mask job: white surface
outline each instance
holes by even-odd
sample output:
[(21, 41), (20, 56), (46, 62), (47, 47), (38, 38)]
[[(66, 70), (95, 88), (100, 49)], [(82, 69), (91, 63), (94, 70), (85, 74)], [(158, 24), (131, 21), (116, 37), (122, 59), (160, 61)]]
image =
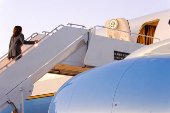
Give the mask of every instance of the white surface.
[(51, 74), (47, 73), (49, 74), (44, 75), (41, 79), (34, 84), (34, 87), (33, 92), (31, 96), (40, 95), (52, 93), (56, 93), (61, 86), (67, 81), (74, 76), (59, 75), (55, 74)]
[(170, 54), (170, 39), (166, 39), (166, 40), (159, 42), (149, 45), (148, 45), (137, 50), (128, 56), (127, 57), (126, 59), (137, 57), (145, 56), (151, 54)]
[(104, 36), (107, 37), (107, 33), (106, 30), (108, 29), (102, 28), (98, 28), (97, 30), (96, 28), (95, 34), (100, 36)]
[(85, 57), (85, 63), (86, 65), (95, 66), (100, 66), (105, 64), (110, 63), (114, 61), (114, 50), (117, 51), (129, 53), (131, 53), (136, 50), (144, 46), (145, 46), (145, 45), (132, 42), (126, 41), (124, 41), (120, 40), (107, 37), (97, 36), (99, 35), (94, 35), (94, 37), (92, 37), (90, 43), (87, 53)]
[[(21, 102), (25, 100), (32, 94), (33, 88), (34, 87), (32, 82), (30, 81), (32, 80), (27, 79), (24, 81), (13, 89), (7, 94), (8, 99), (9, 97), (9, 102), (13, 102), (15, 106), (19, 111), (20, 109), (20, 104), (23, 103)], [(23, 92), (23, 96), (22, 94)]]

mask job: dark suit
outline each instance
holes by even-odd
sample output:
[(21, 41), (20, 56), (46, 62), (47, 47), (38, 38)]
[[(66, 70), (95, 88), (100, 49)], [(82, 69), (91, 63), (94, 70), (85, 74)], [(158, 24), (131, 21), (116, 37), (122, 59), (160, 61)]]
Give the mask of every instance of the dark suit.
[(24, 39), (24, 35), (23, 34), (19, 34), (18, 36), (13, 38), (12, 36), (10, 42), (9, 47), (8, 58), (14, 58), (21, 54), (22, 53), (21, 46), (24, 44), (35, 44), (35, 42), (33, 41), (25, 41)]

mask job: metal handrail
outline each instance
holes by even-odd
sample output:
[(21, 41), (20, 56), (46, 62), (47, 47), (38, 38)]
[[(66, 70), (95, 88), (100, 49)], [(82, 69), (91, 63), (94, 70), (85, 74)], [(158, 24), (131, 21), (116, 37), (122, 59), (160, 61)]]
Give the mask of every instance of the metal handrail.
[(31, 40), (32, 39), (40, 33), (34, 32), (36, 33), (34, 33), (29, 37), (26, 39), (28, 42), (29, 38)]
[[(35, 32), (37, 33), (34, 33), (29, 37), (26, 39), (28, 42), (29, 38), (30, 40), (39, 34), (40, 33)], [(6, 53), (6, 54), (1, 57), (0, 56), (0, 61), (2, 61), (5, 56), (7, 56), (8, 53)]]
[(54, 31), (57, 31), (59, 27), (63, 26), (65, 25), (61, 24), (59, 26), (54, 29), (50, 32), (46, 31), (41, 32), (46, 34), (47, 32), (48, 34), (48, 35), (52, 33), (53, 35)]
[(72, 26), (73, 25), (77, 26), (81, 26), (83, 28), (87, 28), (83, 25), (75, 24), (70, 23), (66, 24)]
[(45, 35), (50, 32), (47, 31), (42, 31), (42, 33), (44, 33)]
[(94, 27), (94, 31), (96, 28), (97, 27), (98, 27), (110, 29), (123, 32), (133, 34), (147, 37), (155, 39), (158, 39), (160, 42), (160, 39), (158, 38), (153, 37), (140, 34), (138, 34), (126, 31), (115, 29), (103, 26), (100, 26), (98, 25)]
[[(28, 48), (26, 50), (16, 57), (11, 61), (6, 64), (1, 68), (0, 69), (1, 70), (6, 67), (8, 67), (9, 64), (18, 58), (27, 51), (35, 45), (33, 45)], [(53, 33), (53, 31), (54, 31), (60, 27), (61, 26), (65, 26), (61, 24), (62, 25), (60, 25), (54, 29), (49, 33), (40, 39), (39, 42), (42, 40), (51, 33)]]

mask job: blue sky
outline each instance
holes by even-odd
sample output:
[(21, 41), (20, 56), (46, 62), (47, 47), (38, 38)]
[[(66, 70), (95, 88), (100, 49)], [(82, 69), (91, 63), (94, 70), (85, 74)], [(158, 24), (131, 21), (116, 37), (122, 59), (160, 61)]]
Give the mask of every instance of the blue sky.
[(113, 18), (118, 18), (122, 17), (127, 19), (131, 19), (149, 14), (165, 10), (170, 9), (170, 1), (166, 0), (111, 0), (0, 0), (0, 35), (1, 33), (0, 40), (0, 57), (8, 51), (9, 42), (14, 26), (19, 25), (23, 27), (23, 33), (25, 36), (25, 38), (29, 37), (32, 33), (37, 32), (41, 33), (43, 31), (50, 31), (60, 24), (74, 23), (79, 24), (85, 25), (87, 27), (91, 27), (97, 25), (105, 25), (105, 22)]

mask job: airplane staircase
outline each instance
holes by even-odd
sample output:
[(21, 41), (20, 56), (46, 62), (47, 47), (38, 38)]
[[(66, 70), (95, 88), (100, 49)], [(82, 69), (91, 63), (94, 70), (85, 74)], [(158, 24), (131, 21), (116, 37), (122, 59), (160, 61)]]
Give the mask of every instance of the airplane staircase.
[[(22, 103), (23, 105), (24, 100), (28, 98), (31, 94), (33, 90), (33, 84), (37, 81), (45, 74), (55, 67), (55, 66), (61, 62), (74, 52), (87, 43), (88, 37), (88, 30), (83, 28), (75, 28), (67, 26), (60, 25), (59, 27), (63, 26), (58, 31), (58, 27), (53, 30), (45, 35), (41, 35), (39, 34), (31, 40), (35, 40), (39, 39), (39, 42), (37, 46), (33, 45), (29, 45), (23, 46), (23, 49), (22, 58), (21, 58), (15, 62), (14, 60), (10, 61), (8, 61), (5, 55), (1, 58), (0, 67), (0, 111), (1, 111), (5, 108), (10, 104), (11, 104), (13, 108), (17, 111), (20, 109), (20, 104)], [(22, 110), (24, 109), (22, 106)], [(55, 30), (56, 32), (53, 31)]]

